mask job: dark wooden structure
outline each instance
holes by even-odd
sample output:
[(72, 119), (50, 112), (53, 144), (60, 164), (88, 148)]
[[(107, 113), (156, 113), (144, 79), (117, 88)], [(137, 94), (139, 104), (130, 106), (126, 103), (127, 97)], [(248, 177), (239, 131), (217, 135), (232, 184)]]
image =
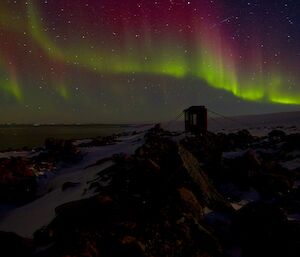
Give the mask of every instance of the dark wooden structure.
[(207, 110), (205, 106), (192, 106), (185, 110), (184, 109), (185, 119), (185, 130), (186, 132), (190, 132), (193, 134), (198, 134), (207, 132)]

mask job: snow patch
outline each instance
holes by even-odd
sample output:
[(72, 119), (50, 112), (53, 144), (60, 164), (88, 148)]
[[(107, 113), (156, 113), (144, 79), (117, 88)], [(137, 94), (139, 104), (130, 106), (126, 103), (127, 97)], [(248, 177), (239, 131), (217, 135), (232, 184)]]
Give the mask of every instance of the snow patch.
[[(89, 166), (96, 163), (98, 160), (106, 158), (118, 153), (124, 153), (129, 155), (133, 154), (136, 149), (144, 143), (143, 137), (145, 133), (141, 133), (136, 135), (123, 137), (120, 138), (121, 142), (114, 145), (84, 148), (81, 149), (85, 156), (83, 160), (76, 165), (56, 171), (55, 174), (44, 178), (41, 182), (47, 185), (45, 188), (44, 195), (32, 202), (24, 206), (14, 209), (8, 211), (0, 222), (0, 231), (14, 232), (23, 237), (32, 238), (34, 232), (43, 226), (48, 225), (55, 216), (55, 209), (56, 207), (65, 203), (91, 197), (96, 193), (93, 189), (89, 190), (90, 182), (97, 178), (99, 173), (113, 164), (113, 161), (108, 161), (100, 165), (88, 167)], [(67, 182), (69, 182), (73, 185), (62, 191), (62, 186)]]

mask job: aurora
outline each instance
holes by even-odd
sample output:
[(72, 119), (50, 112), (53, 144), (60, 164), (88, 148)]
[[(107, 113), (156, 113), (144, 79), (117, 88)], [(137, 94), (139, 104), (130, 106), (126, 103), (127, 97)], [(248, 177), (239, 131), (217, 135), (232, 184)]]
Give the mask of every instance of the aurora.
[[(225, 42), (221, 42), (221, 38), (215, 35), (221, 33), (217, 29), (208, 24), (203, 25), (199, 20), (199, 26), (203, 28), (204, 36), (199, 36), (200, 40), (196, 41), (195, 51), (199, 53), (194, 65), (188, 65), (188, 60), (189, 56), (185, 56), (181, 46), (181, 50), (173, 49), (169, 46), (165, 47), (168, 43), (167, 39), (163, 37), (156, 49), (145, 50), (147, 58), (146, 60), (141, 53), (137, 53), (138, 46), (133, 46), (124, 49), (121, 55), (116, 57), (110, 52), (101, 53), (101, 49), (95, 49), (90, 52), (86, 46), (79, 55), (76, 50), (70, 51), (61, 49), (56, 45), (51, 40), (45, 32), (39, 18), (38, 13), (32, 3), (28, 4), (29, 20), (29, 24), (31, 31), (32, 37), (41, 48), (52, 58), (69, 63), (78, 64), (93, 71), (113, 73), (143, 73), (168, 75), (180, 78), (189, 75), (196, 76), (200, 79), (204, 80), (214, 87), (227, 90), (237, 96), (247, 100), (260, 101), (269, 101), (277, 103), (290, 104), (300, 104), (300, 98), (292, 93), (291, 95), (287, 95), (281, 99), (279, 95), (285, 92), (284, 81), (278, 85), (274, 86), (272, 82), (273, 78), (278, 75), (271, 70), (268, 75), (259, 79), (245, 79), (243, 75), (238, 78), (236, 68), (233, 63), (233, 57), (226, 56), (222, 49), (230, 48)], [(252, 70), (248, 70), (249, 73), (258, 71)], [(134, 35), (130, 35), (129, 38), (135, 37)], [(153, 42), (153, 37), (149, 39)], [(132, 49), (130, 54), (128, 49)], [(247, 85), (246, 89), (244, 85)]]
[[(297, 58), (299, 50), (295, 42), (296, 20), (290, 14), (292, 6), (282, 6), (284, 13), (269, 1), (264, 4), (238, 2), (227, 4), (222, 1), (144, 1), (78, 1), (65, 0), (55, 1), (38, 1), (32, 0), (27, 2), (17, 1), (9, 1), (1, 3), (0, 20), (1, 33), (0, 54), (0, 91), (13, 97), (18, 103), (32, 101), (32, 94), (28, 97), (27, 87), (33, 92), (50, 89), (52, 98), (56, 95), (65, 101), (80, 104), (78, 97), (80, 86), (74, 83), (74, 76), (81, 73), (99, 78), (98, 82), (94, 81), (95, 87), (103, 77), (118, 76), (129, 76), (128, 81), (135, 81), (134, 76), (170, 77), (179, 81), (194, 79), (215, 89), (225, 91), (242, 100), (267, 104), (298, 105), (300, 101), (299, 77), (297, 73)], [(115, 92), (127, 85), (117, 85), (110, 88), (118, 88)], [(267, 16), (259, 28), (263, 12)], [(271, 7), (275, 14), (266, 14)], [(287, 21), (275, 16), (280, 13)]]

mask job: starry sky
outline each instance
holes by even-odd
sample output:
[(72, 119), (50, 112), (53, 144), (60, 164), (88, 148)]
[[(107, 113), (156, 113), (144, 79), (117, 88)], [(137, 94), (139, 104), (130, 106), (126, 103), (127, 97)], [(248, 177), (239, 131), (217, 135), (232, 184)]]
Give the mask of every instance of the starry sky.
[(207, 105), (209, 108), (227, 115), (234, 115), (299, 110), (300, 98), (300, 76), (299, 72), (300, 56), (300, 1), (293, 0), (122, 0), (1, 0), (0, 5), (0, 123), (114, 123), (160, 121), (172, 120), (182, 110), (190, 105)]

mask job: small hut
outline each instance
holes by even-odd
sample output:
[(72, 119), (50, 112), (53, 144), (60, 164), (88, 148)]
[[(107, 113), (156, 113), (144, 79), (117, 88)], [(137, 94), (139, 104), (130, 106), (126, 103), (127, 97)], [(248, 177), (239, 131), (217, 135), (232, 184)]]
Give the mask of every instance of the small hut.
[(186, 132), (190, 132), (195, 135), (207, 132), (207, 110), (205, 106), (192, 106), (185, 110), (184, 109), (185, 119), (185, 130)]

